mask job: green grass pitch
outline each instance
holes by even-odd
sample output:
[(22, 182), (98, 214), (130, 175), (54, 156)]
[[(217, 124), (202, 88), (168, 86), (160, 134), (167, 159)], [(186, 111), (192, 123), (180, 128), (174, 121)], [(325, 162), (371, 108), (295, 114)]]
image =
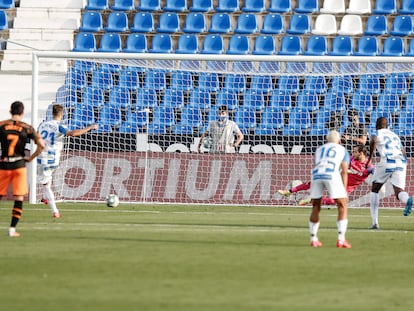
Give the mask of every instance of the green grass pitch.
[(7, 233), (11, 211), (11, 202), (1, 201), (0, 206), (0, 274), (0, 304), (2, 310), (89, 310), (195, 311), (294, 310), (414, 310), (414, 216), (404, 217), (401, 209), (380, 210), (381, 231), (369, 231), (370, 218), (368, 209), (350, 209), (347, 239), (354, 245), (352, 249), (336, 249), (336, 209), (324, 209), (321, 214), (320, 239), (325, 245), (319, 249), (309, 247), (308, 226), (310, 208), (284, 207), (222, 207), (155, 205), (121, 205), (113, 210), (101, 204), (59, 204), (63, 218), (53, 222), (48, 206), (25, 204), (23, 216), (18, 228), (22, 238), (8, 238)]

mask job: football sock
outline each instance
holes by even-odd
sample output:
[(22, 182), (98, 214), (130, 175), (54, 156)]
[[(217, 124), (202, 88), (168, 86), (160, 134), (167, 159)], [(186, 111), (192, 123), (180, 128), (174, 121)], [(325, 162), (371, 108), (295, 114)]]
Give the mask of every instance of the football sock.
[(11, 222), (10, 227), (15, 228), (17, 225), (21, 217), (22, 213), (23, 205), (23, 201), (14, 201), (14, 206), (13, 206)]
[(405, 204), (408, 201), (409, 197), (408, 193), (404, 191), (403, 191), (398, 194), (398, 198), (401, 202)]
[(45, 186), (44, 184), (44, 191), (45, 197), (48, 201), (48, 203), (53, 213), (58, 213), (59, 211), (56, 206), (55, 197), (53, 192), (50, 186), (50, 184), (46, 184)]
[(338, 240), (343, 241), (345, 240), (345, 235), (347, 230), (348, 220), (349, 219), (342, 219), (344, 220), (339, 220), (337, 221), (338, 235)]
[(317, 233), (318, 233), (319, 226), (320, 222), (315, 223), (311, 222), (309, 222), (310, 239), (312, 241), (318, 241)]
[(378, 224), (378, 217), (379, 199), (379, 194), (374, 192), (371, 192), (370, 197), (370, 210), (372, 221), (372, 225)]

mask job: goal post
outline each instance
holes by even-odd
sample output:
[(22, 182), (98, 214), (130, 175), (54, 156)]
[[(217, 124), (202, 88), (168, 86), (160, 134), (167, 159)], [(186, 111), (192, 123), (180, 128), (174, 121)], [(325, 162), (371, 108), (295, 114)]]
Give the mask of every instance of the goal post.
[[(99, 129), (83, 135), (66, 139), (59, 169), (55, 172), (53, 188), (58, 200), (69, 201), (102, 202), (109, 193), (116, 193), (123, 203), (168, 203), (282, 206), (293, 205), (306, 196), (305, 192), (286, 198), (280, 195), (277, 190), (287, 188), (294, 180), (309, 181), (315, 148), (324, 143), (328, 129), (336, 129), (342, 134), (349, 123), (348, 112), (356, 108), (361, 122), (365, 123), (369, 137), (374, 131), (373, 123), (378, 116), (388, 116), (392, 128), (401, 136), (407, 150), (408, 158), (412, 157), (412, 133), (414, 116), (413, 57), (290, 56), (185, 54), (88, 53), (35, 51), (33, 55), (32, 90), (32, 123), (36, 128), (43, 119), (51, 117), (48, 109), (53, 102), (61, 104), (65, 107), (64, 121), (71, 130), (97, 122)], [(221, 154), (210, 153), (204, 147), (198, 152), (200, 137), (207, 129), (209, 122), (216, 119), (220, 105), (227, 106), (230, 118), (237, 123), (245, 137), (235, 153)], [(48, 64), (55, 61), (64, 64), (62, 72), (49, 72), (61, 85), (53, 99), (45, 100), (40, 94), (50, 92), (38, 73), (47, 69)], [(350, 195), (350, 206), (364, 206), (369, 204), (369, 185), (367, 181)], [(36, 182), (36, 166), (30, 168), (30, 203), (39, 202), (42, 194)], [(397, 206), (388, 187), (383, 194), (382, 206)], [(413, 170), (409, 164), (407, 179), (408, 192), (412, 193), (414, 189), (411, 184)]]

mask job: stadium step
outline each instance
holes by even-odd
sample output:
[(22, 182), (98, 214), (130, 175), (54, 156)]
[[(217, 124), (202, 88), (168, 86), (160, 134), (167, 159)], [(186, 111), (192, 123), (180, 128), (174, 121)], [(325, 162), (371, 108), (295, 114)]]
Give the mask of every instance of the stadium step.
[(85, 0), (52, 0), (54, 1), (46, 0), (22, 0), (24, 1), (20, 1), (20, 7), (25, 8), (49, 8), (52, 6), (55, 8), (83, 8), (85, 4)]

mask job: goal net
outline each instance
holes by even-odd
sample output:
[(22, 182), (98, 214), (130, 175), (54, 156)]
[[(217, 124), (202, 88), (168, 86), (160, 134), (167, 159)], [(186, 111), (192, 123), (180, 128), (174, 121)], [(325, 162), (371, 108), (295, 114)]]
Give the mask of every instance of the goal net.
[[(287, 198), (279, 194), (278, 190), (288, 188), (298, 181), (309, 182), (314, 150), (325, 142), (325, 136), (330, 129), (336, 129), (343, 135), (347, 127), (352, 125), (352, 114), (356, 111), (358, 120), (367, 130), (367, 147), (375, 128), (375, 120), (380, 116), (387, 116), (391, 128), (399, 134), (411, 159), (412, 132), (414, 116), (412, 75), (414, 71), (411, 58), (397, 58), (288, 56), (193, 55), (35, 52), (34, 57), (33, 82), (33, 124), (38, 125), (42, 120), (51, 118), (51, 104), (58, 103), (65, 107), (64, 121), (70, 129), (82, 128), (96, 122), (100, 128), (79, 137), (67, 138), (62, 154), (60, 168), (54, 173), (53, 188), (58, 200), (102, 202), (109, 193), (116, 193), (122, 202), (257, 205), (295, 205), (309, 193), (299, 192)], [(245, 137), (234, 153), (210, 153), (204, 140), (199, 151), (200, 137), (219, 116), (218, 107), (227, 106), (230, 121), (234, 120)], [(42, 62), (65, 61), (66, 71), (53, 74), (62, 82), (52, 101), (45, 101), (38, 95), (48, 91), (39, 74)], [(369, 204), (369, 179), (350, 194), (350, 206), (363, 206)], [(40, 187), (36, 188), (35, 173), (32, 169), (30, 202), (38, 202), (42, 196)], [(388, 186), (384, 188), (382, 206), (398, 206)], [(412, 166), (408, 165), (407, 190), (412, 193)], [(345, 144), (351, 153), (353, 144), (348, 140)]]

